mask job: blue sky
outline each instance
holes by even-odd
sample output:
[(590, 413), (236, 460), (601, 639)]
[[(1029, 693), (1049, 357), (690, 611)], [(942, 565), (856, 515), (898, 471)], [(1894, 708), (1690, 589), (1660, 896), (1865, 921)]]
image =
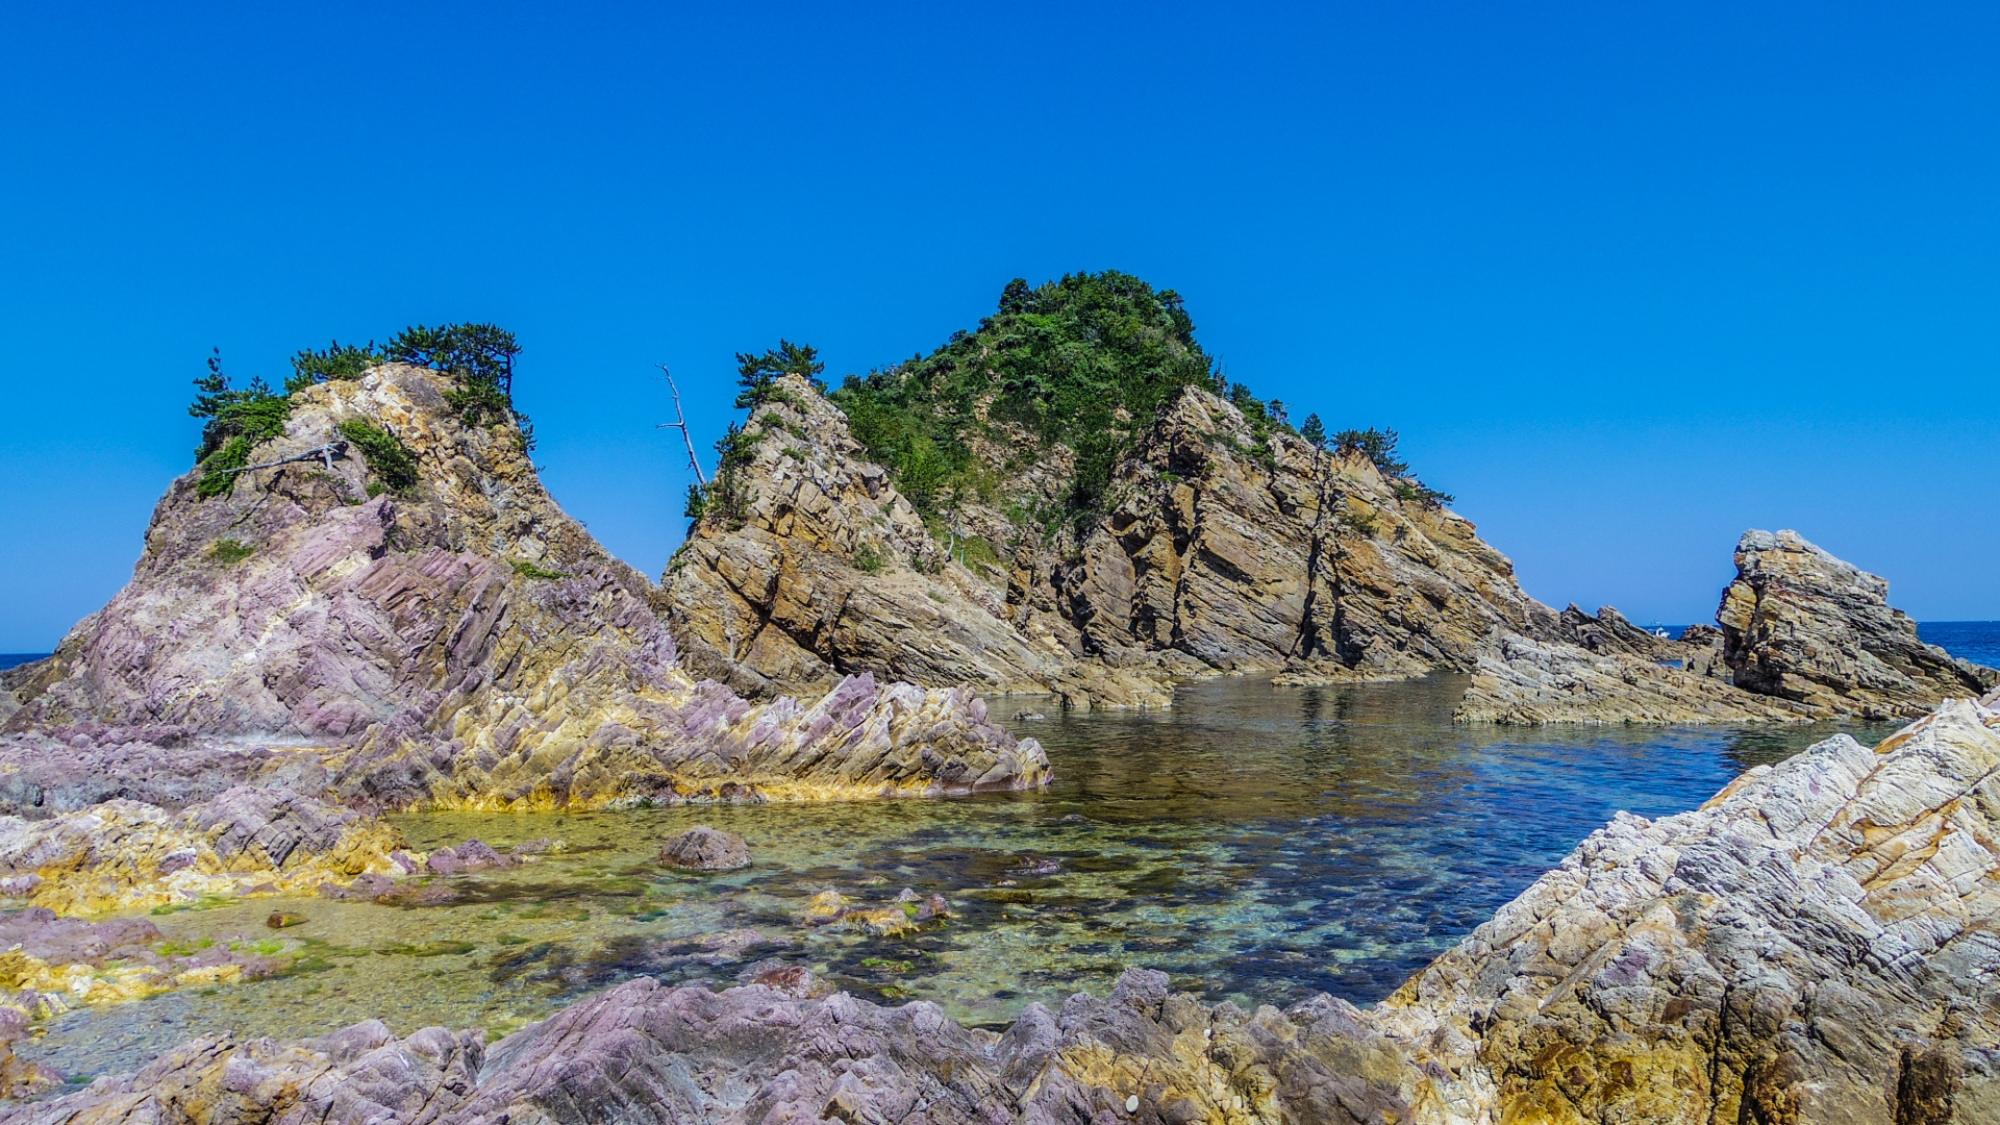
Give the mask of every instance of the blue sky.
[(0, 39), (0, 374), (8, 394), (0, 447), (0, 649), (43, 650), (123, 584), (160, 491), (188, 462), (197, 427), (182, 408), (212, 344), (236, 374), (277, 373), (298, 346), (387, 334), (405, 323), (484, 318), (512, 327), (525, 343), (518, 396), (537, 424), (546, 479), (559, 500), (626, 561), (657, 574), (681, 535), (685, 473), (653, 362), (672, 361), (710, 439), (730, 416), (731, 353), (791, 338), (818, 344), (836, 376), (928, 350), (990, 309), (1006, 280), (1115, 266), (1184, 293), (1203, 342), (1234, 377), (1338, 426), (1394, 425), (1422, 476), (1447, 489), (1544, 601), (1616, 604), (1638, 620), (1707, 620), (1744, 527), (1789, 526), (1891, 579), (1894, 600), (1921, 618), (1997, 618), (2000, 323), (2000, 14), (1994, 5), (1678, 5), (1647, 16), (1602, 5), (1038, 6), (715, 9), (562, 5), (265, 5), (184, 14), (181, 6), (14, 5)]

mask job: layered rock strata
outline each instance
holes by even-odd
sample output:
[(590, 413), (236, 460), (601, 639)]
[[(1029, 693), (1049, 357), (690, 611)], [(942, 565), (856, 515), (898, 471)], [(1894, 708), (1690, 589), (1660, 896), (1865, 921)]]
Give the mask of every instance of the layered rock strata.
[(305, 758), (330, 767), (333, 796), (376, 805), (535, 808), (711, 798), (821, 798), (1032, 787), (1047, 777), (1042, 751), (997, 729), (970, 695), (848, 678), (811, 706), (787, 700), (756, 706), (685, 673), (649, 582), (605, 553), (544, 491), (512, 425), (468, 425), (447, 403), (448, 379), (426, 369), (388, 364), (361, 377), (295, 390), (285, 434), (257, 449), (260, 461), (279, 461), (340, 441), (339, 424), (358, 418), (393, 434), (415, 461), (419, 483), (405, 493), (382, 492), (359, 450), (244, 472), (227, 495), (203, 499), (190, 472), (159, 503), (132, 581), (101, 611), (77, 625), (52, 658), (15, 674), (7, 730), (57, 738), (88, 724), (189, 731), (253, 746), (306, 748)]
[(1033, 1005), (1004, 1033), (964, 1028), (924, 1002), (889, 1008), (789, 987), (675, 988), (636, 979), (489, 1046), (477, 1032), (421, 1031), (400, 1040), (378, 1022), (292, 1045), (222, 1036), (194, 1041), (139, 1071), (15, 1113), (14, 1120), (47, 1122), (373, 1120), (431, 1122), (626, 1121), (1189, 1122), (1810, 1122), (1967, 1123), (2000, 1117), (2000, 941), (2000, 855), (2000, 692), (1977, 704), (1953, 701), (1871, 749), (1839, 736), (1777, 766), (1752, 769), (1699, 810), (1654, 821), (1622, 815), (1383, 1004), (1365, 1011), (1327, 997), (1255, 1013), (1171, 993), (1164, 975), (1129, 971), (1109, 998), (1074, 997), (1057, 1012)]
[(1920, 713), (1945, 698), (1974, 696), (1999, 681), (1993, 670), (1974, 666), (1920, 640), (1913, 620), (1887, 603), (1888, 582), (1839, 559), (1790, 530), (1773, 533), (1753, 530), (1744, 534), (1735, 551), (1737, 577), (1725, 591), (1716, 617), (1721, 629), (1721, 664), (1736, 687), (1803, 705), (1818, 714), (1858, 716), (1871, 719), (1904, 718)]
[(1428, 1045), (1442, 1103), (1484, 1108), (1494, 1120), (1710, 1122), (1969, 1122), (2000, 1119), (2000, 913), (2000, 693), (1979, 704), (1955, 700), (1870, 749), (1840, 735), (1780, 764), (1749, 771), (1697, 811), (1653, 821), (1622, 815), (1462, 943), (1408, 983), (1379, 1010), (1378, 1027), (1406, 1042)]
[(325, 882), (347, 882), (365, 874), (405, 875), (416, 861), (397, 859), (404, 842), (395, 830), (372, 817), (283, 790), (244, 785), (178, 812), (122, 798), (39, 821), (0, 816), (0, 900), (16, 900), (69, 915), (109, 913), (248, 894), (311, 893)]
[(1481, 654), (1455, 716), (1459, 721), (1515, 724), (1608, 723), (1704, 724), (1802, 720), (1810, 716), (1803, 707), (1741, 691), (1715, 679), (1647, 657), (1516, 636), (1497, 637)]
[[(1388, 478), (1363, 454), (1326, 452), (1283, 430), (1258, 431), (1235, 405), (1196, 387), (1182, 390), (1115, 469), (1102, 520), (1051, 532), (1023, 514), (1060, 508), (1068, 451), (1008, 476), (995, 498), (963, 497), (940, 539), (850, 434), (845, 414), (802, 379), (786, 377), (745, 426), (741, 512), (705, 512), (663, 579), (671, 620), (693, 666), (752, 694), (817, 689), (858, 670), (997, 692), (1056, 692), (1073, 706), (1161, 705), (1172, 679), (1226, 673), (1274, 674), (1283, 683), (1357, 682), (1453, 671), (1477, 677), (1462, 717), (1490, 721), (1746, 721), (1796, 717), (1800, 709), (1759, 699), (1721, 680), (1661, 673), (1678, 651), (1610, 611), (1552, 610), (1524, 593), (1507, 558), (1478, 537), (1475, 527), (1406, 480)], [(995, 475), (1004, 475), (1005, 450), (980, 450)]]

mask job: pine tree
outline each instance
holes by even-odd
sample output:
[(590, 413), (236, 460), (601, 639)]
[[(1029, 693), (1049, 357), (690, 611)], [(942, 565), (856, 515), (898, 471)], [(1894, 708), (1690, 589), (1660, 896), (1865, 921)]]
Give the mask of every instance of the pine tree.
[(1327, 435), (1323, 422), (1316, 413), (1309, 413), (1299, 431), (1300, 435), (1317, 450), (1324, 451), (1327, 444)]
[(207, 361), (207, 373), (193, 380), (198, 393), (188, 409), (190, 416), (198, 418), (214, 417), (233, 397), (228, 380), (222, 369), (219, 347), (215, 347)]
[(798, 345), (782, 338), (778, 347), (763, 353), (737, 353), (740, 392), (735, 404), (739, 408), (754, 408), (766, 399), (777, 379), (783, 375), (798, 375), (823, 391), (824, 386), (820, 377), (825, 365), (818, 359), (816, 349), (809, 345)]

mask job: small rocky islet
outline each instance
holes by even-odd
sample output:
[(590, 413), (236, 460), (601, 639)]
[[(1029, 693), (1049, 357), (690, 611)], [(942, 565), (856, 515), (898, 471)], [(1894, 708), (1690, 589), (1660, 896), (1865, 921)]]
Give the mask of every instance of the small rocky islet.
[[(1552, 610), (1523, 593), (1507, 560), (1394, 456), (1393, 434), (1291, 426), (1282, 407), (1215, 380), (1176, 298), (1123, 275), (1080, 275), (1038, 288), (1011, 285), (996, 316), (934, 354), (826, 393), (799, 351), (745, 358), (747, 424), (730, 434), (685, 546), (658, 585), (612, 558), (542, 490), (502, 381), (436, 352), (351, 356), (216, 418), (220, 443), (159, 502), (131, 583), (44, 659), (0, 676), (0, 883), (5, 1042), (20, 1044), (61, 1012), (292, 972), (312, 951), (309, 913), (271, 909), (263, 937), (180, 948), (145, 914), (250, 899), (420, 911), (476, 891), (481, 873), (533, 871), (555, 841), (488, 846), (477, 833), (418, 850), (395, 824), (399, 814), (481, 815), (1034, 792), (1051, 779), (1050, 755), (990, 717), (984, 695), (1040, 692), (1072, 710), (1171, 706), (1175, 684), (1227, 674), (1309, 686), (1448, 676), (1457, 724), (1660, 724), (1915, 720), (1871, 748), (1842, 735), (1740, 777), (1698, 810), (1652, 819), (1621, 814), (1469, 935), (1372, 1008), (1323, 995), (1281, 1009), (1209, 1002), (1138, 966), (1106, 995), (1027, 1005), (1005, 1029), (967, 1026), (921, 996), (895, 1007), (844, 993), (794, 961), (751, 962), (729, 988), (632, 978), (505, 1036), (369, 1022), (291, 1042), (205, 1028), (136, 1071), (63, 1092), (59, 1069), (10, 1050), (0, 1062), (8, 1121), (1976, 1121), (2000, 1118), (1996, 820), (2000, 709), (1994, 674), (1922, 643), (1876, 579), (1787, 532), (1745, 534), (1715, 624), (1672, 642), (1609, 611)], [(954, 904), (925, 886), (817, 894), (795, 922), (885, 940), (953, 924)], [(756, 843), (707, 827), (658, 844), (660, 866), (720, 893), (758, 867)], [(1028, 380), (1051, 337), (1100, 347), (1120, 390), (1065, 421), (1065, 393)], [(715, 932), (709, 945), (748, 956), (788, 938), (744, 928)], [(1019, 876), (1046, 877), (1064, 860), (1029, 855)]]

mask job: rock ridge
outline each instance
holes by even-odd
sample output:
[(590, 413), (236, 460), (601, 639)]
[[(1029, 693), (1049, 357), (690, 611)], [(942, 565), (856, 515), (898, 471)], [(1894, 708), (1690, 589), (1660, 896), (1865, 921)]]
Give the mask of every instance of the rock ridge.
[[(854, 438), (845, 413), (804, 379), (786, 375), (753, 411), (739, 439), (741, 511), (706, 510), (662, 579), (667, 611), (691, 665), (752, 695), (814, 690), (858, 670), (997, 693), (1057, 693), (1070, 706), (1163, 706), (1176, 680), (1224, 674), (1267, 674), (1282, 683), (1355, 682), (1450, 672), (1473, 676), (1461, 719), (1502, 722), (1748, 722), (1804, 718), (1812, 708), (1665, 666), (1683, 661), (1681, 648), (1634, 627), (1613, 609), (1554, 611), (1522, 590), (1510, 561), (1480, 538), (1474, 525), (1404, 478), (1389, 478), (1362, 452), (1321, 449), (1283, 429), (1258, 428), (1237, 405), (1197, 386), (1180, 390), (1114, 468), (1101, 520), (1048, 530), (1021, 515), (1055, 505), (1071, 453), (1057, 444), (1042, 463), (1017, 468), (996, 496), (962, 498), (945, 526), (931, 527)], [(993, 474), (1009, 469), (1009, 450), (979, 448)]]

